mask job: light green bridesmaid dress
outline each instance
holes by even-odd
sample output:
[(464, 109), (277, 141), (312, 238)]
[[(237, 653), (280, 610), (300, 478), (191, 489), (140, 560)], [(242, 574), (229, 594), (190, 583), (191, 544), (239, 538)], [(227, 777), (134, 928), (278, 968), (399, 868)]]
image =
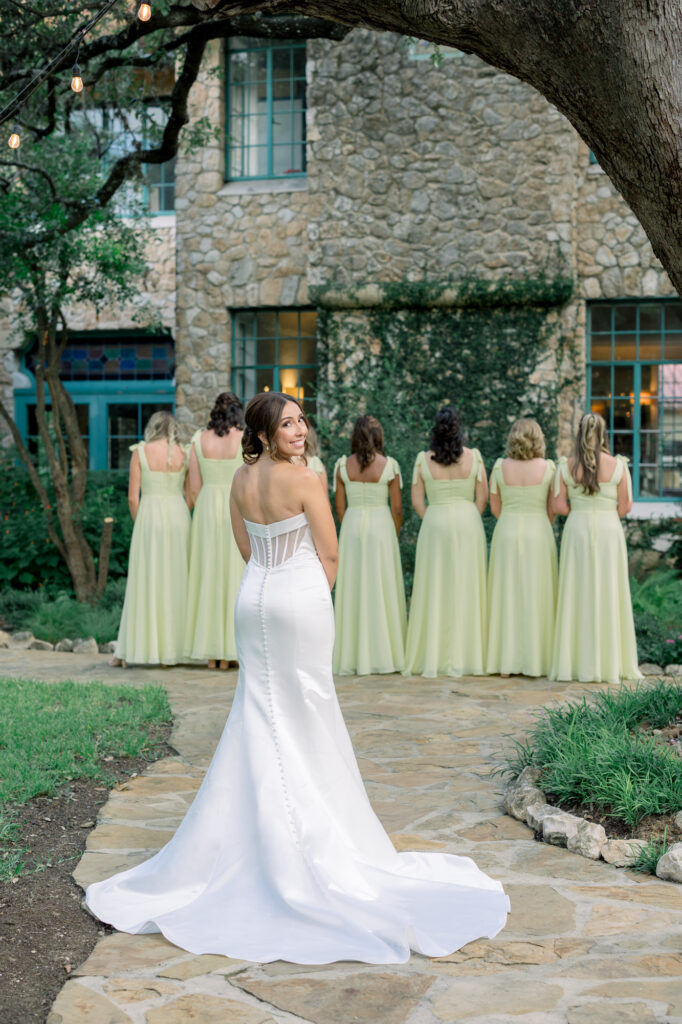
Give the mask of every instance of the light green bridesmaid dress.
[(561, 476), (565, 481), (571, 508), (564, 528), (561, 545), (558, 597), (552, 663), (550, 678), (557, 680), (576, 680), (582, 682), (616, 682), (621, 679), (640, 679), (630, 592), (625, 536), (617, 511), (618, 485), (625, 473), (631, 496), (631, 482), (626, 458), (619, 456), (611, 481), (600, 484), (597, 494), (589, 495), (574, 481), (565, 458), (560, 459), (555, 481), (555, 494), (559, 493)]
[(379, 481), (370, 483), (349, 480), (346, 468), (346, 455), (335, 464), (333, 477), (335, 490), (338, 470), (345, 488), (348, 506), (342, 521), (339, 539), (339, 566), (335, 591), (335, 643), (333, 657), (333, 672), (342, 675), (400, 672), (403, 668), (406, 609), (400, 554), (393, 520), (388, 504), (388, 485), (397, 475), (402, 487), (402, 479), (397, 461), (389, 456)]
[(145, 443), (131, 445), (131, 451), (138, 450), (141, 472), (141, 498), (132, 534), (124, 604), (116, 648), (116, 657), (133, 664), (175, 664), (183, 659), (183, 640), (186, 620), (190, 517), (183, 490), (187, 467), (187, 458), (179, 471), (151, 471), (145, 453)]
[(185, 647), (185, 656), (199, 660), (237, 660), (234, 624), (234, 607), (245, 566), (232, 532), (229, 504), (231, 486), (235, 472), (244, 463), (240, 453), (232, 459), (215, 459), (204, 457), (201, 445), (202, 430), (198, 430), (192, 439), (202, 477), (202, 486), (195, 505), (192, 519)]
[(324, 472), (324, 466), (319, 456), (315, 455), (309, 457), (307, 465), (312, 470), (320, 477)]
[(417, 481), (419, 469), (424, 482), (428, 504), (418, 537), (414, 579), (407, 636), (404, 674), (430, 677), (484, 674), (487, 618), (486, 597), (486, 541), (481, 516), (474, 502), (476, 482), (482, 479), (483, 463), (479, 450), (473, 449), (472, 465), (468, 477), (461, 479), (436, 479), (430, 474), (427, 453), (421, 451), (416, 458), (413, 474), (413, 485)]
[(490, 478), (490, 491), (500, 495), (502, 510), (493, 534), (488, 575), (488, 648), (486, 670), (488, 674), (522, 674), (530, 676), (543, 676), (550, 672), (557, 592), (557, 553), (555, 539), (547, 513), (547, 501), (556, 469), (555, 464), (548, 459), (542, 482), (536, 485), (514, 486), (505, 484), (502, 467), (503, 459), (497, 459)]

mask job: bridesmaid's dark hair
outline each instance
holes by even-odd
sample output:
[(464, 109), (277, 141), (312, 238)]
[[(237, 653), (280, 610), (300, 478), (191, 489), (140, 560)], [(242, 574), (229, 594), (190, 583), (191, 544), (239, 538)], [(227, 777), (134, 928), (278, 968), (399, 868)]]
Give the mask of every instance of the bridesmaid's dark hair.
[(355, 422), (351, 439), (351, 454), (356, 454), (362, 470), (366, 469), (374, 459), (377, 453), (385, 454), (384, 445), (384, 432), (381, 424), (376, 417), (369, 415), (362, 415)]
[(207, 429), (214, 431), (217, 436), (221, 437), (226, 435), (232, 427), (236, 427), (240, 430), (244, 428), (244, 417), (242, 404), (235, 394), (231, 392), (222, 392), (216, 399), (208, 420)]
[(295, 403), (304, 415), (304, 421), (308, 427), (308, 422), (298, 401), (290, 395), (270, 391), (257, 394), (248, 403), (244, 414), (245, 426), (241, 441), (244, 463), (251, 464), (257, 462), (264, 450), (264, 445), (259, 435), (264, 433), (271, 458), (277, 461), (290, 461), (288, 457), (279, 453), (275, 438), (280, 422), (282, 410), (287, 403)]
[(451, 406), (445, 406), (439, 410), (436, 416), (430, 442), (430, 449), (433, 453), (433, 460), (438, 463), (447, 466), (458, 462), (463, 452), (464, 441), (459, 413)]

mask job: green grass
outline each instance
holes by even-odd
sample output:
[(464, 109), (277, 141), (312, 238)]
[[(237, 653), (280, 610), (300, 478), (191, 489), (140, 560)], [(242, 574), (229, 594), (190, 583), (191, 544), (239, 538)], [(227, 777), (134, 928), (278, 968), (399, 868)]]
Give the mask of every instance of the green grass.
[(517, 775), (529, 764), (541, 770), (540, 787), (561, 805), (582, 804), (635, 828), (645, 816), (677, 812), (682, 806), (682, 759), (673, 748), (666, 748), (645, 732), (638, 731), (637, 726), (645, 722), (649, 728), (662, 728), (682, 713), (682, 685), (660, 680), (650, 684), (640, 684), (613, 692), (599, 692), (593, 700), (550, 706), (538, 713), (535, 726), (523, 742), (516, 742), (513, 753), (501, 771)]
[(132, 687), (126, 686), (106, 686), (101, 683), (80, 684), (65, 682), (52, 684), (34, 681), (0, 679), (0, 880), (10, 878), (22, 870), (26, 850), (15, 821), (15, 809), (35, 797), (55, 795), (63, 786), (76, 779), (90, 778), (111, 786), (114, 780), (102, 761), (105, 756), (156, 758), (163, 747), (155, 737), (155, 727), (172, 721), (166, 692), (159, 686)]
[(77, 602), (69, 593), (62, 592), (51, 598), (43, 591), (21, 591), (6, 589), (0, 592), (0, 618), (14, 630), (30, 630), (35, 637), (55, 644), (61, 639), (93, 636), (100, 644), (116, 639), (121, 615), (125, 588), (125, 580), (119, 580), (108, 585), (98, 605), (94, 607)]
[(671, 845), (667, 843), (667, 829), (662, 841), (651, 840), (638, 852), (634, 861), (631, 866), (631, 870), (638, 873), (655, 874), (659, 859), (670, 849)]

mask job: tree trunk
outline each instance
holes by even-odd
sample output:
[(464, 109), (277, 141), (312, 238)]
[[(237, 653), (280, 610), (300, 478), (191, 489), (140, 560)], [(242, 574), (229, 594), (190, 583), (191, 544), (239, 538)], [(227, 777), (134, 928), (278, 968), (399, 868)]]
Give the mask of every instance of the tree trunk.
[(595, 155), (641, 223), (656, 253), (680, 295), (682, 291), (682, 77), (679, 68), (679, 47), (682, 36), (682, 6), (678, 0), (439, 0), (365, 0), (361, 6), (348, 0), (268, 0), (245, 2), (238, 0), (192, 0), (197, 8), (227, 17), (259, 10), (274, 13), (284, 10), (333, 20), (348, 26), (393, 31), (461, 49), (532, 85), (568, 118)]
[[(64, 334), (61, 346), (57, 340), (57, 315), (50, 317), (43, 313), (39, 318), (39, 345), (35, 362), (36, 394), (36, 420), (55, 496), (56, 513), (61, 535), (60, 551), (65, 559), (73, 584), (77, 600), (84, 602), (95, 602), (97, 595), (97, 582), (94, 558), (83, 531), (81, 518), (87, 482), (88, 456), (81, 436), (75, 407), (59, 376), (59, 362), (65, 339)], [(46, 399), (46, 387), (50, 397), (52, 420), (50, 424)], [(31, 457), (23, 444), (20, 453), (25, 462)], [(35, 486), (35, 470), (30, 477)], [(44, 510), (46, 503), (38, 492)]]

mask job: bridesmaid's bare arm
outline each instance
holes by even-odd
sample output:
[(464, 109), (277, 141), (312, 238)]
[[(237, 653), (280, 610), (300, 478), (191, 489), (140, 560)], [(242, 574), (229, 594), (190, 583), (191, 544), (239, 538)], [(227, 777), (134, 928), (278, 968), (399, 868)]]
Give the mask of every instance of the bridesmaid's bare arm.
[(627, 468), (624, 466), (624, 472), (619, 482), (617, 491), (618, 497), (618, 505), (617, 510), (620, 518), (624, 518), (632, 508), (633, 502), (629, 495), (628, 490)]
[(402, 503), (402, 496), (400, 484), (400, 478), (396, 475), (389, 484), (389, 497), (390, 507), (396, 531), (397, 536), (399, 536), (403, 520)]
[(328, 499), (319, 484), (319, 480), (311, 470), (300, 482), (303, 509), (309, 524), (316, 550), (321, 562), (331, 590), (335, 582), (338, 565), (338, 544), (335, 527)]
[[(502, 501), (499, 492), (494, 492), (490, 491), (489, 498), (490, 510), (493, 516), (498, 519), (502, 510)], [(483, 511), (480, 508), (479, 511)]]
[(347, 505), (345, 485), (342, 480), (339, 469), (336, 473), (335, 506), (335, 510), (340, 524), (341, 523), (346, 510)]
[(128, 500), (129, 508), (132, 519), (135, 521), (139, 505), (140, 498), (141, 472), (138, 450), (135, 450), (132, 456), (129, 469), (129, 477)]
[(236, 542), (241, 555), (245, 562), (248, 562), (251, 556), (251, 548), (249, 536), (242, 516), (237, 506), (234, 495), (234, 485), (230, 495), (230, 515), (233, 533)]
[(475, 491), (475, 504), (480, 514), (482, 514), (488, 501), (488, 485), (486, 472), (484, 467), (481, 467), (482, 479), (476, 480)]
[(189, 464), (189, 469), (187, 479), (187, 502), (190, 508), (193, 508), (202, 486), (202, 478), (196, 451), (193, 444), (190, 451)]
[(421, 472), (421, 467), (417, 468), (417, 481), (412, 485), (411, 492), (411, 502), (414, 509), (420, 519), (423, 519), (426, 511), (425, 487)]
[(559, 494), (553, 497), (551, 503), (551, 507), (555, 515), (567, 516), (570, 512), (570, 503), (568, 499), (568, 493), (565, 481), (562, 476), (560, 479), (560, 485)]

